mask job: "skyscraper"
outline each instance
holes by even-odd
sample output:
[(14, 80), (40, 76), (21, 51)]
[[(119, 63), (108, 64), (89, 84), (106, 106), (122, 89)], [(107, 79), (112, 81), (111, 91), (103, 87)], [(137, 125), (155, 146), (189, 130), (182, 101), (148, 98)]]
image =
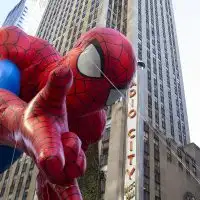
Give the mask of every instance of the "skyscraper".
[(160, 129), (168, 137), (172, 137), (179, 145), (186, 144), (190, 141), (187, 115), (186, 108), (182, 75), (179, 54), (176, 32), (175, 23), (172, 6), (172, 0), (164, 0), (156, 1), (151, 0), (145, 1), (139, 0), (137, 7), (137, 41), (135, 41), (137, 47), (138, 57), (146, 63), (147, 69), (147, 83), (144, 89), (145, 95), (145, 100), (146, 110), (145, 115), (148, 120), (156, 129)]
[(20, 0), (20, 1), (9, 13), (3, 24), (3, 26), (9, 26), (13, 25), (18, 27), (25, 31), (26, 33), (31, 35), (35, 35), (41, 19), (47, 5), (48, 1), (49, 0)]
[[(147, 67), (141, 72), (138, 70), (126, 97), (121, 101), (117, 102), (112, 108), (108, 108), (108, 119), (105, 133), (103, 139), (99, 144), (100, 168), (100, 177), (101, 199), (111, 200), (118, 199), (159, 200), (164, 199), (169, 200), (174, 199), (178, 200), (182, 198), (200, 198), (199, 190), (199, 179), (200, 175), (198, 169), (200, 162), (198, 159), (199, 149), (194, 145), (187, 145), (190, 141), (181, 68), (173, 12), (171, 0), (139, 0), (135, 1), (127, 0), (50, 0), (40, 25), (37, 35), (42, 38), (47, 40), (63, 55), (72, 48), (74, 43), (80, 35), (91, 28), (98, 26), (110, 27), (118, 30), (127, 36), (132, 43), (136, 52), (138, 59), (143, 61)], [(173, 177), (180, 181), (171, 181), (168, 177)], [(176, 187), (174, 192), (169, 193), (173, 188), (172, 186)]]

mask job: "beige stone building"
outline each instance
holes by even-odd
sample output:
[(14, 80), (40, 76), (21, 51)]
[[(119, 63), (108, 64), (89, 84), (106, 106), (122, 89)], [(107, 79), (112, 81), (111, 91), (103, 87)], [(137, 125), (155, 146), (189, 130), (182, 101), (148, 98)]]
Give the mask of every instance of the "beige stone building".
[[(173, 200), (200, 199), (200, 170), (199, 166), (200, 156), (200, 149), (196, 145), (192, 143), (185, 146), (178, 146), (174, 140), (167, 138), (160, 133), (156, 131), (149, 128), (145, 128), (144, 141), (144, 199), (167, 200)], [(186, 198), (187, 194), (191, 194), (191, 197)]]
[[(102, 155), (100, 157), (101, 170), (104, 175), (101, 179), (101, 199), (109, 200), (116, 199), (127, 199), (159, 200), (200, 200), (200, 148), (193, 143), (183, 146), (178, 145), (173, 139), (167, 137), (150, 126), (145, 122), (143, 131), (144, 135), (143, 139), (144, 143), (144, 150), (142, 163), (143, 167), (140, 171), (140, 177), (143, 183), (140, 188), (143, 192), (142, 197), (138, 198), (136, 188), (135, 189), (135, 193), (131, 192), (125, 188), (123, 188), (124, 184), (125, 168), (124, 164), (126, 159), (123, 150), (126, 145), (122, 140), (115, 136), (118, 132), (115, 130), (110, 132), (110, 126), (107, 127), (105, 136), (102, 141), (101, 150)], [(120, 114), (120, 105), (116, 105), (112, 108), (118, 111), (118, 117)], [(134, 184), (137, 185), (137, 177)], [(111, 146), (114, 142), (115, 147)], [(122, 145), (120, 149), (118, 145)]]

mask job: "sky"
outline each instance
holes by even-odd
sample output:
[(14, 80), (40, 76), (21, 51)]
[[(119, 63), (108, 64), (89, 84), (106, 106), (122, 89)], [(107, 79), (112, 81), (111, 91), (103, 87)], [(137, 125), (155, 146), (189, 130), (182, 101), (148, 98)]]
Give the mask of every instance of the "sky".
[(185, 90), (187, 109), (189, 124), (191, 139), (191, 141), (196, 143), (200, 147), (200, 118), (197, 113), (200, 112), (200, 61), (198, 53), (200, 53), (200, 10), (199, 12), (200, 4), (200, 0), (173, 0), (174, 10), (178, 39), (180, 55), (182, 67), (183, 78)]
[[(200, 71), (200, 59), (198, 58), (200, 51), (200, 10), (199, 12), (200, 4), (200, 0), (172, 0), (174, 9), (176, 25), (178, 38), (179, 48), (181, 60), (183, 77), (185, 90), (187, 108), (189, 124), (191, 138), (191, 142), (195, 142), (200, 147), (200, 116), (198, 116), (198, 112), (200, 112), (200, 77), (199, 79)], [(0, 26), (1, 26), (5, 18), (8, 13), (19, 0), (7, 0), (1, 5), (0, 12)]]

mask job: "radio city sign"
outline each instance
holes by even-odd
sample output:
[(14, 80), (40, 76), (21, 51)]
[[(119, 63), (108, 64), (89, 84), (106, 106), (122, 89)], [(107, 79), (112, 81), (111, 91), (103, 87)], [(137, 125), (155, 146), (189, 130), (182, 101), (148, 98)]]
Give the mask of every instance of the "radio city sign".
[(128, 93), (128, 106), (127, 121), (126, 150), (125, 174), (124, 191), (124, 199), (127, 200), (135, 200), (135, 184), (136, 178), (135, 174), (136, 166), (136, 136), (137, 114), (137, 88), (136, 81), (134, 81), (129, 89)]

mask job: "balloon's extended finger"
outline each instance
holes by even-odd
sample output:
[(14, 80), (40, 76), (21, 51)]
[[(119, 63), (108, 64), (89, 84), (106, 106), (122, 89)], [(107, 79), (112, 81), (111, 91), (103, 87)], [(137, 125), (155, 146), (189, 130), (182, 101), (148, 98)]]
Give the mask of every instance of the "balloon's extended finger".
[(81, 149), (81, 142), (79, 138), (75, 133), (71, 132), (67, 132), (67, 133), (62, 134), (62, 141), (63, 147), (65, 158), (65, 163), (71, 162), (75, 162), (77, 160), (79, 153)]
[(84, 175), (84, 174), (86, 170), (86, 158), (84, 153), (82, 149), (81, 150), (78, 156), (76, 161), (69, 162), (71, 161), (66, 162), (64, 170), (65, 172), (66, 177), (70, 178), (71, 179), (77, 178)]

